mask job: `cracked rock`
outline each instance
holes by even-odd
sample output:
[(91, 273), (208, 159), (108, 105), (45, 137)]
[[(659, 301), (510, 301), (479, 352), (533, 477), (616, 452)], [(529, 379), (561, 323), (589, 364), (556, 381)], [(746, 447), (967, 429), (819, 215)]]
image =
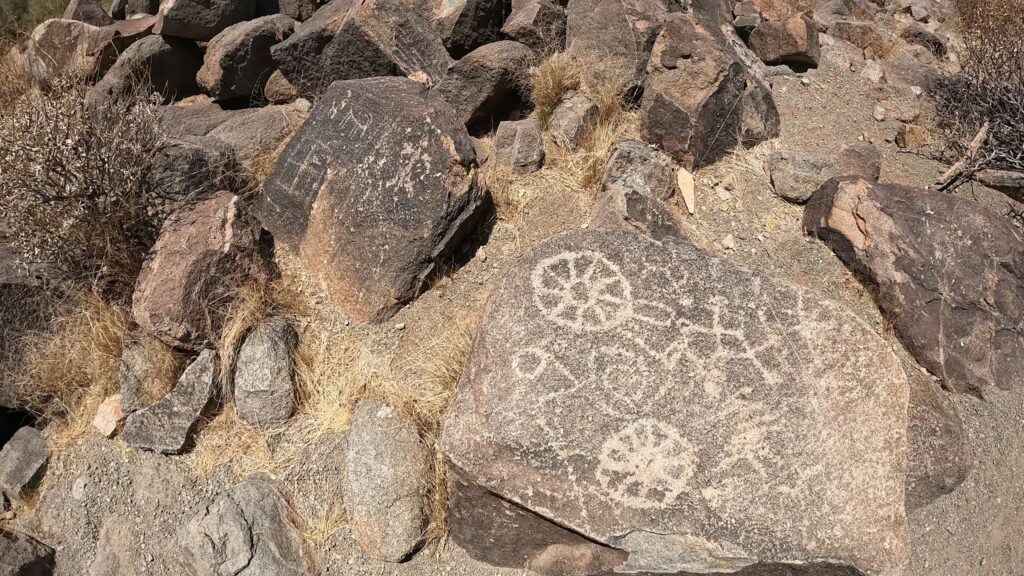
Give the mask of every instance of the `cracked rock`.
[(0, 451), (0, 491), (11, 500), (16, 502), (20, 501), (38, 486), (44, 475), (50, 458), (51, 452), (46, 440), (38, 429), (26, 426), (19, 429)]

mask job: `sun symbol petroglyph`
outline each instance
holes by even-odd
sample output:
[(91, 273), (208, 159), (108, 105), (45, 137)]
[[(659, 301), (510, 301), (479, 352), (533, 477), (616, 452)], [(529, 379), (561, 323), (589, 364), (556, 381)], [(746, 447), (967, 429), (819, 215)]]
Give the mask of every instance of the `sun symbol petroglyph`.
[(597, 475), (602, 488), (619, 500), (640, 508), (653, 508), (667, 506), (689, 489), (688, 483), (695, 473), (697, 463), (695, 448), (673, 426), (661, 421), (647, 418), (636, 421), (608, 438), (602, 446)]
[(619, 325), (633, 317), (633, 304), (630, 284), (625, 278), (618, 267), (599, 253), (593, 251), (565, 252), (542, 261), (534, 269), (531, 276), (535, 303), (546, 317), (557, 324), (576, 330), (587, 331), (603, 331)]

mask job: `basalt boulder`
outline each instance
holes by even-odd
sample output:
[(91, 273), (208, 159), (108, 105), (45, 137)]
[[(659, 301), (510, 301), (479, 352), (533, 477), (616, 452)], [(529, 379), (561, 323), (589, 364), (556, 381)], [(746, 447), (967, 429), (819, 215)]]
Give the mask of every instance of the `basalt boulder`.
[(77, 20), (52, 19), (44, 22), (35, 28), (27, 43), (25, 57), (31, 77), (42, 84), (49, 84), (61, 78), (67, 78), (91, 81), (102, 76), (117, 61), (117, 56), (138, 39), (149, 35), (156, 20), (153, 16), (117, 22), (104, 26), (96, 26)]
[(331, 298), (360, 321), (382, 321), (423, 291), (432, 275), (453, 255), (475, 223), (483, 200), (474, 176), (475, 156), (472, 140), (453, 108), (416, 81), (404, 78), (375, 78), (335, 82), (310, 112), (310, 116), (281, 153), (265, 183), (258, 209), (262, 222), (277, 241), (296, 249), (308, 268), (328, 285)]
[(900, 574), (908, 558), (908, 532), (904, 506), (908, 385), (899, 360), (882, 337), (861, 320), (825, 298), (671, 239), (659, 241), (627, 231), (577, 230), (546, 241), (509, 270), (491, 297), (444, 425), (442, 447), (452, 477), (449, 520), (452, 538), (473, 557), (494, 564), (546, 574), (677, 573), (785, 574), (796, 563), (814, 575)]
[(533, 51), (519, 43), (511, 41), (501, 41), (485, 45), (471, 52), (452, 65), (436, 88), (437, 94), (452, 106), (469, 129), (475, 132), (488, 131), (512, 111), (522, 106), (524, 97), (520, 86), (527, 70), (537, 61)]
[(259, 101), (264, 99), (264, 88), (270, 76), (276, 69), (270, 53), (270, 48), (288, 38), (295, 31), (296, 21), (285, 15), (278, 14), (263, 17), (230, 26), (213, 38), (207, 46), (204, 62), (196, 78), (200, 86), (216, 100), (229, 100), (235, 98), (244, 98)]
[(1009, 219), (969, 199), (940, 192), (893, 184), (874, 184), (854, 177), (828, 180), (812, 195), (802, 220), (805, 230), (823, 240), (850, 269), (877, 288), (877, 304), (894, 325), (897, 337), (922, 366), (941, 379), (944, 386), (950, 389), (982, 395), (987, 387), (1013, 388), (1021, 385), (1024, 366), (1024, 239)]
[(165, 104), (198, 93), (195, 75), (202, 64), (203, 54), (194, 41), (184, 39), (154, 35), (137, 41), (120, 54), (116, 62), (87, 94), (87, 100), (94, 106), (105, 106), (109, 101), (139, 93), (146, 94), (159, 93)]
[(567, 6), (566, 47), (591, 67), (601, 66), (614, 77), (627, 83), (637, 83), (643, 75), (651, 52), (651, 47), (661, 22), (673, 10), (667, 0), (569, 0)]
[(154, 30), (158, 34), (173, 36), (201, 41), (208, 41), (231, 25), (253, 19), (256, 15), (257, 0), (161, 0), (158, 13), (159, 18)]

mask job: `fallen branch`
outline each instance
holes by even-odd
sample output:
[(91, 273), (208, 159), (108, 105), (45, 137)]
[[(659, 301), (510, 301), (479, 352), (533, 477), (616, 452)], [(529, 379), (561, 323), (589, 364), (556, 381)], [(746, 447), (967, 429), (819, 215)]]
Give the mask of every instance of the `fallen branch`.
[(939, 190), (946, 190), (954, 183), (960, 180), (965, 174), (986, 140), (987, 140), (989, 131), (989, 123), (986, 121), (970, 143), (964, 156), (949, 168), (940, 178), (936, 184)]

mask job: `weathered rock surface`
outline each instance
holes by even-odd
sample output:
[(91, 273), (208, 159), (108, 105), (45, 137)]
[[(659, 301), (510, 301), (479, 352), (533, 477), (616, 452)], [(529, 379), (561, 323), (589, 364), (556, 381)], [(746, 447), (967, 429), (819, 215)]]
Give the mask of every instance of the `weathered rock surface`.
[(167, 36), (173, 36), (201, 41), (208, 41), (231, 25), (253, 19), (256, 14), (257, 0), (161, 0), (159, 9), (158, 20), (154, 29), (155, 33)]
[(288, 104), (267, 106), (251, 110), (249, 113), (232, 117), (209, 132), (208, 136), (229, 146), (235, 158), (244, 165), (251, 160), (272, 153), (277, 150), (285, 139), (292, 134), (305, 120), (311, 107), (308, 101), (300, 99)]
[(349, 431), (345, 503), (353, 535), (363, 552), (369, 557), (390, 562), (400, 562), (414, 552), (422, 538), (426, 517), (424, 509), (426, 480), (431, 472), (429, 455), (413, 423), (390, 407), (374, 400), (365, 400), (356, 405)]
[(242, 212), (238, 197), (226, 192), (219, 193), (175, 214), (165, 223), (160, 235), (146, 260), (136, 283), (132, 305), (133, 316), (140, 327), (172, 346), (195, 350), (216, 341), (223, 312), (239, 282), (264, 280), (268, 275), (268, 266), (259, 240), (261, 230), (258, 222)]
[(263, 100), (265, 84), (276, 68), (270, 53), (271, 46), (282, 42), (294, 32), (296, 21), (288, 16), (276, 14), (236, 24), (228, 27), (211, 40), (207, 46), (205, 58), (196, 78), (200, 86), (216, 100), (227, 100), (235, 98), (247, 98), (257, 101)]
[[(234, 188), (237, 181), (238, 163), (230, 146), (218, 140), (194, 136), (187, 136), (179, 138), (171, 137), (163, 141), (155, 151), (147, 177), (154, 201), (163, 214), (169, 214), (198, 200), (210, 197), (220, 190)], [(161, 122), (162, 127), (170, 124), (165, 116)], [(198, 121), (192, 128), (202, 127), (203, 121)], [(178, 128), (183, 130), (191, 126), (183, 125)]]
[(420, 293), (440, 262), (446, 260), (474, 224), (482, 199), (472, 172), (475, 156), (470, 137), (450, 106), (415, 81), (399, 77), (336, 82), (324, 95), (279, 157), (266, 181), (259, 207), (261, 221), (277, 241), (296, 248), (309, 270), (327, 282), (333, 299), (356, 319), (382, 321)]
[(617, 142), (610, 158), (605, 166), (598, 198), (590, 224), (590, 228), (606, 228), (631, 229), (648, 235), (658, 241), (666, 237), (683, 237), (676, 215), (668, 204), (676, 194), (676, 168), (670, 157), (637, 140), (625, 139)]
[(591, 66), (600, 66), (620, 72), (626, 80), (638, 81), (643, 75), (651, 50), (651, 46), (661, 20), (671, 12), (667, 0), (569, 0), (567, 6), (566, 47)]
[(298, 97), (298, 91), (284, 76), (279, 70), (275, 70), (267, 80), (264, 90), (264, 95), (268, 102), (275, 104), (280, 104), (292, 102)]
[(68, 4), (63, 15), (63, 19), (70, 20), (78, 20), (96, 26), (105, 26), (113, 23), (114, 19), (109, 15), (98, 0), (72, 0)]
[(0, 492), (12, 501), (20, 501), (37, 487), (45, 474), (51, 453), (48, 443), (39, 430), (27, 426), (19, 429), (0, 451)]
[(827, 243), (846, 265), (877, 287), (877, 301), (884, 314), (892, 321), (898, 337), (920, 364), (942, 380), (945, 387), (981, 395), (989, 385), (1007, 389), (1021, 385), (1024, 366), (1024, 309), (1021, 305), (1021, 280), (1024, 276), (1024, 240), (1008, 219), (972, 201), (944, 193), (891, 184), (876, 185), (854, 178), (827, 181), (812, 197), (804, 214), (804, 229)]
[(103, 520), (96, 545), (96, 552), (93, 560), (89, 565), (88, 576), (126, 576), (140, 573), (146, 570), (145, 560), (138, 549), (137, 535), (142, 528), (137, 523), (121, 516), (111, 515)]
[(50, 547), (25, 533), (0, 529), (0, 576), (48, 576), (54, 572), (54, 550)]
[(564, 48), (566, 31), (566, 12), (564, 7), (550, 0), (523, 0), (512, 4), (512, 10), (501, 30), (502, 34), (533, 49), (539, 53), (544, 53), (550, 51), (560, 51)]
[(141, 330), (136, 330), (125, 339), (119, 364), (120, 402), (122, 411), (128, 415), (147, 406), (147, 390), (162, 388), (165, 383), (161, 380), (166, 377), (157, 355), (151, 352), (154, 347), (167, 345)]
[(790, 202), (805, 203), (817, 189), (829, 179), (840, 176), (856, 176), (872, 182), (878, 182), (881, 169), (881, 159), (879, 151), (873, 144), (865, 142), (848, 145), (833, 156), (829, 156), (786, 150), (778, 150), (769, 156), (766, 167), (776, 194)]
[(484, 45), (500, 39), (500, 31), (505, 18), (505, 3), (501, 0), (454, 0), (454, 1), (433, 2), (433, 8), (430, 18), (430, 23), (440, 36), (447, 50), (456, 57), (460, 57)]
[(931, 378), (922, 374), (915, 374), (910, 377), (910, 389), (908, 419), (908, 473), (906, 491), (906, 504), (908, 511), (922, 507), (957, 488), (966, 478), (971, 468), (971, 461), (963, 424), (952, 402)]
[(548, 122), (548, 130), (554, 141), (567, 150), (575, 150), (582, 146), (584, 139), (596, 123), (599, 115), (599, 108), (592, 100), (582, 93), (574, 92), (565, 96), (552, 112)]
[(450, 59), (438, 35), (422, 17), (407, 8), (401, 0), (370, 0), (359, 2), (352, 0), (335, 0), (319, 10), (292, 36), (271, 49), (273, 59), (286, 78), (305, 96), (320, 95), (333, 81), (385, 76), (407, 76), (421, 71), (436, 85), (445, 75)]
[(272, 318), (257, 326), (245, 339), (238, 352), (234, 370), (234, 395), (236, 411), (239, 417), (247, 423), (266, 429), (276, 428), (286, 423), (295, 410), (295, 366), (293, 355), (299, 341), (295, 331), (283, 318)]
[(519, 91), (526, 70), (537, 61), (534, 53), (524, 45), (511, 41), (501, 41), (485, 45), (471, 52), (452, 65), (436, 88), (437, 94), (454, 108), (459, 118), (474, 132), (487, 131), (498, 123), (501, 117), (520, 105), (524, 97)]
[(494, 157), (495, 161), (515, 174), (528, 174), (540, 170), (543, 165), (545, 157), (543, 138), (543, 131), (539, 122), (534, 116), (526, 119), (517, 121), (505, 121), (500, 123), (493, 138)]
[(749, 43), (751, 49), (767, 64), (795, 64), (809, 66), (817, 66), (820, 53), (820, 47), (818, 41), (818, 32), (812, 17), (805, 13), (801, 13), (780, 21), (766, 21), (756, 27), (750, 34)]
[(844, 147), (836, 156), (836, 171), (839, 176), (857, 176), (871, 182), (878, 182), (881, 174), (881, 156), (877, 147), (870, 142), (857, 142)]
[(908, 385), (899, 362), (884, 340), (853, 315), (810, 292), (703, 253), (683, 242), (654, 240), (624, 231), (573, 231), (547, 241), (517, 264), (492, 296), (445, 423), (442, 445), (453, 475), (450, 522), (452, 537), (473, 556), (501, 566), (525, 567), (542, 574), (653, 573), (785, 573), (784, 564), (811, 564), (815, 575), (900, 574), (908, 554), (904, 496)]
[(690, 14), (675, 14), (663, 27), (654, 44), (641, 107), (645, 114), (643, 129), (646, 140), (658, 146), (689, 168), (698, 168), (718, 160), (740, 143), (750, 145), (778, 133), (778, 114), (770, 94), (738, 59), (735, 53), (726, 49), (715, 34)]
[(172, 106), (166, 106), (161, 110), (160, 121), (161, 129), (171, 138), (178, 138), (192, 136), (205, 136), (212, 130), (231, 119), (255, 113), (253, 109), (226, 109), (214, 102), (207, 96), (203, 95), (187, 99)]
[(882, 54), (885, 42), (877, 24), (867, 21), (850, 21), (844, 20), (833, 23), (829, 28), (829, 34), (834, 37), (850, 43), (864, 50), (870, 49), (876, 56)]
[(267, 576), (306, 576), (311, 573), (304, 552), (301, 536), (289, 519), (285, 501), (269, 478), (258, 476), (222, 492), (210, 505), (179, 532), (177, 542), (182, 560), (195, 574), (206, 575)]
[(165, 454), (180, 454), (189, 444), (200, 420), (211, 413), (217, 403), (219, 392), (219, 384), (217, 376), (217, 354), (210, 350), (204, 350), (183, 373), (174, 387), (166, 396), (150, 406), (136, 412), (127, 418), (122, 435), (123, 440), (129, 445)]
[(257, 14), (261, 16), (275, 14), (282, 14), (300, 22), (304, 21), (310, 18), (320, 6), (326, 3), (326, 1), (316, 0), (258, 0)]
[(924, 127), (913, 124), (901, 124), (895, 137), (896, 144), (902, 149), (916, 150), (923, 148), (931, 143), (932, 137), (928, 129)]
[(160, 0), (114, 0), (111, 4), (110, 12), (115, 20), (123, 20), (130, 19), (141, 14), (150, 15), (158, 15)]
[(195, 77), (203, 62), (203, 53), (195, 43), (190, 40), (154, 35), (139, 40), (126, 49), (118, 58), (116, 62), (87, 94), (87, 98), (93, 105), (102, 106), (111, 99), (127, 96), (136, 91), (146, 94), (160, 93), (165, 103), (197, 94), (198, 88)]
[(134, 41), (148, 34), (155, 22), (155, 18), (142, 18), (99, 27), (75, 20), (52, 19), (44, 22), (34, 29), (29, 40), (25, 56), (32, 78), (44, 84), (49, 84), (58, 79), (65, 77), (89, 80), (100, 77), (115, 63), (118, 54), (127, 48)]

